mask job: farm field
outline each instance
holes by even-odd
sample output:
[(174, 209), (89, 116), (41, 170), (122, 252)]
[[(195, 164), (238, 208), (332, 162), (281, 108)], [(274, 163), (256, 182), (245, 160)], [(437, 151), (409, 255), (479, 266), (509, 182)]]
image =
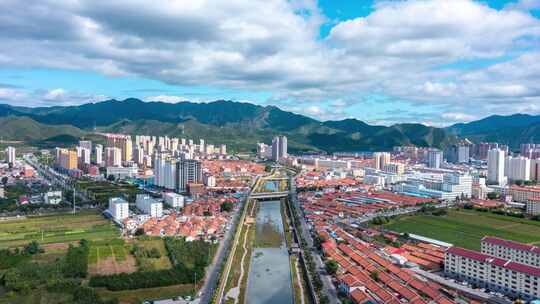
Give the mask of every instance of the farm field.
[(138, 267), (148, 270), (157, 270), (168, 269), (172, 267), (172, 265), (168, 256), (164, 243), (162, 239), (154, 239), (152, 240), (140, 240), (136, 242), (136, 245), (139, 246), (145, 250), (157, 249), (160, 254), (160, 258), (139, 258)]
[(136, 185), (125, 183), (103, 181), (101, 182), (81, 180), (77, 184), (79, 188), (87, 193), (89, 197), (97, 201), (99, 205), (106, 206), (109, 198), (119, 196), (128, 196), (132, 202), (135, 198), (136, 194), (141, 192)]
[(448, 216), (416, 215), (400, 217), (383, 226), (389, 230), (405, 233), (411, 233), (451, 243), (458, 246), (470, 249), (479, 250), (481, 238), (487, 235), (508, 239), (524, 243), (537, 244), (540, 242), (540, 222), (531, 220), (471, 210), (449, 210)]
[(123, 240), (119, 239), (114, 240), (100, 241), (95, 241), (90, 243), (90, 248), (88, 256), (89, 274), (92, 275), (108, 275), (118, 273), (128, 273), (137, 271), (135, 259), (129, 252), (129, 246), (125, 244)]
[(193, 295), (195, 288), (195, 286), (191, 284), (181, 284), (177, 285), (168, 286), (133, 290), (119, 291), (110, 291), (104, 288), (97, 288), (96, 290), (101, 297), (105, 299), (111, 299), (113, 298), (118, 299), (119, 304), (141, 303), (145, 300), (152, 299), (154, 300), (159, 299), (168, 299), (179, 296)]
[(62, 214), (30, 217), (13, 220), (0, 221), (0, 248), (18, 247), (35, 240), (41, 244), (74, 242), (84, 238), (90, 241), (105, 240), (119, 237), (119, 231), (110, 221), (106, 219), (97, 211), (85, 211), (75, 214)]

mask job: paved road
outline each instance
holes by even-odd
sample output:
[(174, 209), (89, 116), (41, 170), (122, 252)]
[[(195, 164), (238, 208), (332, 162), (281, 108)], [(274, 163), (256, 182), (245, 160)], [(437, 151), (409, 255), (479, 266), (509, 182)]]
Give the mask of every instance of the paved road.
[(432, 273), (422, 270), (418, 268), (412, 268), (413, 271), (444, 286), (446, 286), (452, 289), (457, 290), (469, 296), (487, 303), (504, 304), (510, 304), (513, 302), (508, 300), (488, 294), (477, 289), (473, 289), (462, 285), (448, 279)]
[(302, 229), (302, 236), (306, 241), (310, 249), (316, 265), (317, 271), (320, 275), (323, 285), (322, 291), (329, 298), (329, 303), (334, 304), (340, 303), (337, 293), (336, 289), (332, 282), (332, 276), (327, 273), (324, 264), (320, 255), (317, 250), (314, 249), (313, 244), (313, 239), (311, 235), (310, 231), (305, 220), (304, 214), (299, 205), (296, 194), (296, 187), (293, 178), (291, 185), (292, 199), (292, 206), (294, 206), (295, 211), (299, 216)]
[[(40, 175), (54, 185), (61, 187), (63, 190), (68, 192), (73, 190), (72, 186), (70, 183), (70, 179), (58, 173), (50, 167), (46, 165), (43, 165), (38, 162), (33, 155), (24, 155), (23, 159), (31, 166), (40, 173)], [(90, 200), (85, 194), (80, 191), (76, 191), (77, 198), (79, 199), (79, 202), (89, 202)]]
[[(235, 233), (234, 236), (229, 253), (221, 278), (219, 282), (219, 286), (217, 286), (217, 290), (214, 290), (214, 293), (218, 293), (217, 298), (218, 296), (217, 303), (219, 304), (224, 300), (226, 283), (230, 273), (234, 256), (238, 243), (240, 236), (241, 226), (243, 225), (246, 213), (248, 212), (246, 205), (236, 225)], [(248, 192), (244, 201), (244, 204), (247, 204), (252, 190), (257, 184), (261, 176), (257, 176), (250, 186), (250, 191)]]
[[(234, 227), (231, 227), (226, 233), (225, 237), (219, 246), (212, 263), (206, 271), (206, 278), (204, 283), (199, 293), (200, 297), (199, 299), (200, 303), (205, 304), (210, 302), (215, 291), (218, 283), (221, 266), (224, 260), (227, 256), (226, 254), (230, 245), (231, 241), (233, 235)], [(232, 221), (233, 225), (237, 225), (237, 222), (240, 216), (240, 211), (236, 212)], [(245, 197), (242, 201), (242, 206), (246, 201)]]

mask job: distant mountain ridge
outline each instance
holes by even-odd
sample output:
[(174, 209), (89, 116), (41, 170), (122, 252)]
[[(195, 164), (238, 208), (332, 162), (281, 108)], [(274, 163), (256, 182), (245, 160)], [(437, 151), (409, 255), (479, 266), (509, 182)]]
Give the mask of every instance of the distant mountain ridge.
[(460, 137), (466, 137), (476, 142), (484, 141), (506, 143), (513, 149), (517, 149), (521, 143), (536, 143), (540, 142), (540, 115), (516, 114), (506, 116), (498, 115), (493, 115), (479, 120), (466, 123), (458, 123), (446, 128), (447, 132)]
[[(134, 98), (130, 98), (122, 101), (111, 100), (74, 106), (62, 106), (33, 108), (0, 105), (0, 117), (23, 117), (45, 126), (71, 125), (73, 129), (66, 128), (66, 135), (76, 136), (93, 131), (94, 126), (101, 131), (157, 135), (183, 136), (193, 138), (204, 138), (213, 143), (225, 143), (239, 150), (254, 150), (256, 141), (269, 143), (274, 135), (283, 134), (288, 135), (290, 150), (303, 151), (361, 151), (390, 150), (393, 146), (411, 144), (422, 146), (442, 147), (457, 140), (455, 136), (440, 128), (431, 127), (420, 124), (398, 124), (391, 126), (376, 126), (354, 119), (322, 122), (302, 115), (284, 111), (274, 106), (261, 106), (252, 104), (222, 100), (206, 103), (182, 102), (178, 103), (146, 102)], [(20, 135), (12, 131), (9, 137), (25, 137), (23, 128)], [(9, 126), (0, 127), (0, 131)]]

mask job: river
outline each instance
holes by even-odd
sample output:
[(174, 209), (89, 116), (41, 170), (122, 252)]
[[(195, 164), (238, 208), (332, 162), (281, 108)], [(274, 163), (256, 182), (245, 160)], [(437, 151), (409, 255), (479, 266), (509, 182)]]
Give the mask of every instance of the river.
[(257, 215), (256, 222), (256, 234), (254, 246), (251, 258), (247, 289), (247, 303), (254, 304), (267, 304), (278, 303), (289, 304), (294, 302), (289, 257), (285, 239), (283, 223), (280, 208), (280, 201), (265, 201), (259, 203), (260, 205)]

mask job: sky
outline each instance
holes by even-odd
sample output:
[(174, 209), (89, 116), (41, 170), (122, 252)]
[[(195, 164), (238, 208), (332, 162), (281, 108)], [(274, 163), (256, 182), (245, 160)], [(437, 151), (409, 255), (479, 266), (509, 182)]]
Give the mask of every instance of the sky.
[(413, 122), (442, 126), (474, 120), (490, 115), (519, 113), (540, 114), (540, 0), (409, 0), (405, 1), (353, 0), (207, 0), (126, 0), (104, 1), (80, 0), (0, 0), (0, 103), (22, 106), (72, 105), (133, 97), (148, 101), (179, 102), (208, 102), (221, 99), (275, 106), (322, 120), (355, 118), (374, 124)]

